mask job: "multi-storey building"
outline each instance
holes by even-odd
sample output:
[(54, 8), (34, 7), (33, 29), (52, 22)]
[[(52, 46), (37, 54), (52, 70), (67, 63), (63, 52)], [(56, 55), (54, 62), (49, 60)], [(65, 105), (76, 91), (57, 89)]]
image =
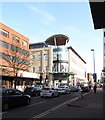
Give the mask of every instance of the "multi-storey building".
[(39, 82), (43, 83), (52, 84), (51, 82), (53, 81), (51, 81), (52, 77), (51, 79), (52, 65), (52, 48), (47, 46), (44, 42), (37, 42), (39, 43), (34, 43), (29, 45), (30, 51), (30, 58), (31, 58), (30, 62), (31, 66), (30, 68), (30, 72), (40, 74), (40, 79), (41, 81)]
[(105, 29), (103, 29), (103, 69), (105, 66)]
[(69, 58), (68, 56), (69, 61), (68, 59), (69, 63), (69, 72), (73, 74), (73, 75), (69, 77), (70, 81), (70, 83), (71, 81), (73, 85), (77, 85), (79, 83), (83, 82), (87, 82), (86, 73), (86, 63), (82, 57), (76, 52), (72, 46), (71, 46), (69, 47), (68, 48), (68, 52)]
[(86, 81), (86, 63), (75, 50), (71, 47), (66, 47), (67, 43), (68, 43), (69, 39), (67, 36), (60, 34), (56, 34), (58, 35), (54, 35), (48, 38), (45, 42), (39, 43), (30, 44), (30, 52), (31, 62), (32, 66), (30, 68), (30, 72), (40, 73), (40, 74), (42, 77), (42, 83), (48, 82), (47, 83), (50, 85), (54, 85), (55, 87), (61, 84), (67, 84), (69, 85), (70, 83), (75, 85), (79, 82), (83, 82)]
[[(0, 23), (0, 68), (2, 75), (7, 76), (17, 76), (17, 73), (19, 70), (28, 71), (29, 59), (28, 60), (29, 50), (29, 39), (23, 35), (19, 33), (7, 26), (2, 23)], [(3, 86), (4, 85), (8, 85), (8, 80), (6, 79), (2, 81)], [(10, 85), (11, 85), (10, 81), (9, 84)]]
[(94, 83), (93, 74), (91, 73), (87, 73), (87, 77), (88, 83), (93, 84)]

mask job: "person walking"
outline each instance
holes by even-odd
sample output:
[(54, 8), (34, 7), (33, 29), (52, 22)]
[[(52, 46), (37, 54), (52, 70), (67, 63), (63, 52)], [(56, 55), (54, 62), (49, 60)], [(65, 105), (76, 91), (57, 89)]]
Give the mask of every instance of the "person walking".
[(83, 98), (83, 95), (82, 90), (79, 84), (78, 89), (79, 87), (78, 92), (78, 98), (81, 99)]
[(94, 91), (94, 93), (96, 93), (97, 86), (95, 82), (93, 89)]

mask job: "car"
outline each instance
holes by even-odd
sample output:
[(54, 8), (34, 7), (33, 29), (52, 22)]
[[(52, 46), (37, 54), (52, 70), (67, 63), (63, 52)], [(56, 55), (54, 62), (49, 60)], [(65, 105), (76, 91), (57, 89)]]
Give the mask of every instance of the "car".
[(41, 98), (44, 97), (56, 97), (60, 95), (60, 94), (57, 89), (50, 87), (46, 87), (44, 88), (43, 88), (41, 93), (40, 94)]
[(81, 86), (82, 92), (89, 92), (90, 88), (89, 90), (89, 86)]
[(71, 92), (70, 88), (68, 87), (70, 86), (58, 86), (58, 88), (57, 88), (59, 93), (62, 94), (68, 94), (66, 93), (70, 94)]
[(24, 91), (24, 93), (25, 93), (31, 96), (31, 97), (36, 96), (40, 96), (40, 93), (42, 89), (39, 87), (35, 87), (29, 86), (31, 87), (26, 87)]
[(4, 89), (0, 91), (2, 99), (2, 109), (3, 111), (7, 111), (9, 108), (18, 106), (23, 105), (29, 105), (31, 101), (31, 97), (23, 92), (19, 90), (10, 88), (11, 89)]
[(79, 88), (76, 86), (70, 86), (71, 93), (72, 92), (78, 92)]

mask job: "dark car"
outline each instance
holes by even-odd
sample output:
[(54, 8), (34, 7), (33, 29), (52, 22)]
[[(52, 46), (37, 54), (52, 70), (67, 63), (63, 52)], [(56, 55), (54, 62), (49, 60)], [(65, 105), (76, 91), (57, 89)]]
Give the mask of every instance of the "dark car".
[(24, 89), (24, 93), (25, 93), (31, 96), (31, 97), (34, 96), (40, 96), (40, 92), (43, 90), (39, 87), (26, 87), (25, 91)]
[(76, 86), (70, 86), (71, 92), (78, 92), (79, 88)]
[(4, 89), (0, 91), (0, 92), (2, 96), (1, 95), (2, 99), (2, 110), (5, 111), (12, 107), (14, 107), (22, 105), (29, 105), (31, 101), (31, 97), (28, 95), (16, 89)]
[(89, 92), (89, 86), (81, 86), (82, 92)]

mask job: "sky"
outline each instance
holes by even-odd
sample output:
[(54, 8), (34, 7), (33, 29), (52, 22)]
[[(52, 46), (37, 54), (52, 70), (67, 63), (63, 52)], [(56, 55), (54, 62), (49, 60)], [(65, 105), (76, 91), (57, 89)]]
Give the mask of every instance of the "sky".
[(103, 31), (104, 30), (100, 29), (95, 30), (91, 14), (90, 7), (88, 1), (83, 0), (79, 1), (80, 0), (73, 2), (72, 1), (68, 2), (67, 0), (64, 2), (60, 1), (56, 2), (50, 1), (51, 2), (45, 1), (44, 2), (39, 0), (39, 2), (30, 0), (30, 3), (28, 0), (28, 2), (24, 0), (21, 2), (18, 0), (17, 2), (9, 1), (7, 2), (6, 0), (0, 3), (1, 8), (0, 13), (2, 17), (0, 17), (0, 22), (1, 22), (20, 33), (29, 38), (30, 42), (30, 43), (43, 42), (48, 38), (53, 35), (56, 34), (63, 34), (68, 36), (69, 38), (69, 42), (67, 46), (72, 46), (79, 55), (85, 60), (87, 64), (86, 63), (87, 72), (93, 73), (94, 72), (93, 63), (93, 53), (90, 49), (94, 49), (95, 57), (95, 71), (97, 74), (98, 80), (100, 77), (101, 71), (103, 68)]

